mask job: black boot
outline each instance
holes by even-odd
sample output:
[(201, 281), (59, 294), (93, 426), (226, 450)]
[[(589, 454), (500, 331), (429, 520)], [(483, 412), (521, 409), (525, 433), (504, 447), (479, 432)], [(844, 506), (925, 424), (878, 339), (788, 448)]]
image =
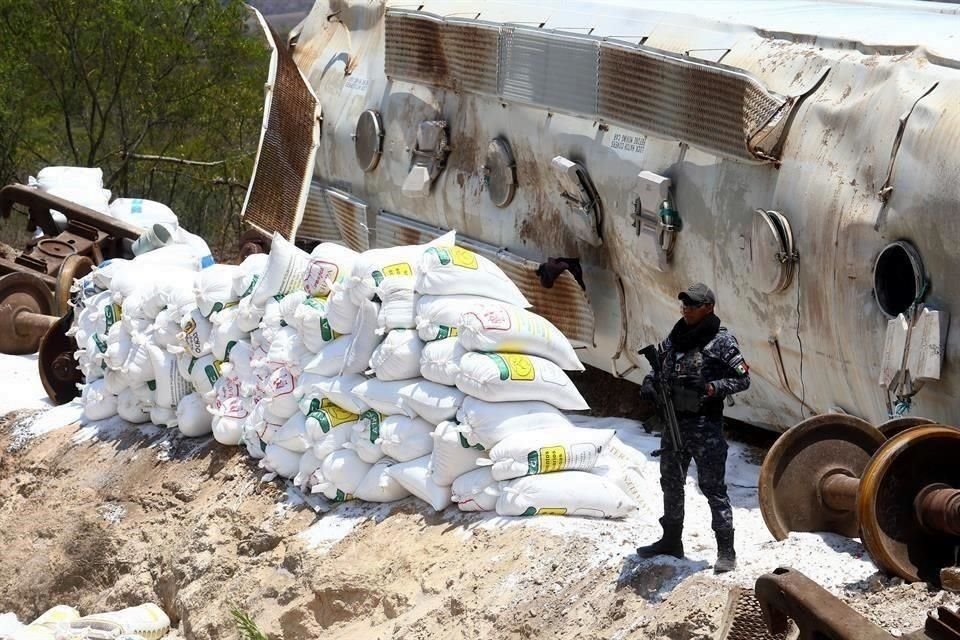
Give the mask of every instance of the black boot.
[(661, 555), (668, 555), (677, 558), (684, 558), (684, 551), (681, 534), (683, 528), (672, 526), (664, 526), (664, 532), (662, 537), (655, 542), (649, 545), (638, 547), (636, 551), (639, 558), (650, 558)]
[(733, 571), (736, 567), (736, 555), (734, 545), (734, 530), (716, 531), (716, 537), (718, 545), (718, 558), (714, 566), (714, 573), (718, 574)]

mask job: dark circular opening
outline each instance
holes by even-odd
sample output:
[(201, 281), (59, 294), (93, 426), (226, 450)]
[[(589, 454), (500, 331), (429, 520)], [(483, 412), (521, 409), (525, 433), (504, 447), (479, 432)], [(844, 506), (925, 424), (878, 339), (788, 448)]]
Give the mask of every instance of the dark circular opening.
[(893, 317), (906, 311), (915, 302), (923, 284), (923, 269), (919, 254), (909, 243), (899, 241), (889, 245), (882, 250), (877, 258), (874, 268), (874, 289), (877, 302), (884, 313)]

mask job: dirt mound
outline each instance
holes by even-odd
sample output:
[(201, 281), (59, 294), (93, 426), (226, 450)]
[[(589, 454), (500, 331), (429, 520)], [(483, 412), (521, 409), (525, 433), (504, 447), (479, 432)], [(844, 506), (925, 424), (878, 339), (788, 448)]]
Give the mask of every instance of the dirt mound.
[[(712, 639), (719, 628), (731, 583), (714, 579), (703, 561), (639, 562), (627, 552), (634, 540), (620, 539), (614, 525), (572, 519), (544, 527), (534, 521), (448, 511), (437, 515), (411, 499), (385, 506), (344, 504), (318, 514), (319, 504), (278, 483), (260, 484), (261, 473), (238, 448), (225, 448), (208, 439), (190, 440), (152, 426), (132, 427), (117, 419), (86, 427), (69, 426), (25, 442), (27, 416), (0, 421), (0, 612), (13, 611), (24, 621), (61, 602), (90, 613), (153, 601), (163, 607), (177, 627), (172, 637), (208, 640), (238, 636), (229, 611), (235, 606), (249, 613), (270, 638), (402, 638), (410, 640), (441, 638), (574, 639), (629, 638)], [(876, 577), (847, 587), (840, 595), (889, 628), (915, 629), (931, 606), (954, 598)]]

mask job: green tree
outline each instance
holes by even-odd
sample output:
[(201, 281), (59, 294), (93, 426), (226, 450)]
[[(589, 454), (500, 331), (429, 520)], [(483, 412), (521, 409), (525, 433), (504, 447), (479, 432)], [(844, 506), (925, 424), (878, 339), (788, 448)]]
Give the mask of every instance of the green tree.
[(238, 216), (257, 144), (269, 54), (257, 24), (241, 0), (53, 0), (0, 0), (0, 178), (22, 180), (43, 166), (65, 164), (103, 168), (105, 185), (117, 197), (142, 197), (166, 202), (178, 213), (184, 226), (207, 237), (211, 244), (230, 243), (239, 227)]

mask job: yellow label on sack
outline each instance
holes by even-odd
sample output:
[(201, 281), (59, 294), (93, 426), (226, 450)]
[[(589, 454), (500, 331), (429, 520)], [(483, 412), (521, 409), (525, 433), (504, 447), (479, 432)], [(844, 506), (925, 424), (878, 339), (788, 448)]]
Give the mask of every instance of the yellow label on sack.
[(537, 515), (566, 515), (568, 509), (564, 508), (542, 508), (537, 511)]
[(539, 454), (539, 468), (536, 473), (549, 473), (563, 470), (566, 468), (567, 458), (565, 446), (540, 447)]
[(478, 262), (476, 254), (466, 249), (455, 246), (450, 249), (450, 252), (453, 264), (464, 268), (473, 269), (478, 269)]
[(327, 416), (330, 422), (332, 428), (344, 423), (357, 421), (360, 417), (340, 407), (327, 399), (323, 399), (321, 403), (321, 408)]
[(396, 264), (384, 266), (382, 270), (384, 277), (407, 276), (413, 276), (413, 271), (411, 265), (408, 263), (398, 263)]
[(501, 354), (505, 360), (510, 373), (511, 380), (526, 381), (531, 381), (535, 379), (535, 371), (533, 363), (528, 356), (519, 354)]

